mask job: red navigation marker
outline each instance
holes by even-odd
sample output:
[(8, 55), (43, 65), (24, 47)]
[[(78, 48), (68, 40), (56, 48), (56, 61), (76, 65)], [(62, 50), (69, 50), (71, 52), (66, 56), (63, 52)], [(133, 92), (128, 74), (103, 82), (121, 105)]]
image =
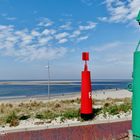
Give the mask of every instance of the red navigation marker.
[(82, 55), (82, 60), (84, 61), (88, 61), (89, 59), (89, 52), (83, 52)]
[(91, 84), (90, 71), (88, 71), (87, 61), (89, 60), (89, 53), (87, 52), (83, 52), (82, 55), (82, 60), (86, 61), (85, 62), (84, 69), (84, 71), (82, 71), (81, 78), (81, 108), (80, 112), (81, 114), (81, 118), (84, 118), (82, 119), (87, 120), (92, 119), (93, 115), (92, 106), (92, 91)]

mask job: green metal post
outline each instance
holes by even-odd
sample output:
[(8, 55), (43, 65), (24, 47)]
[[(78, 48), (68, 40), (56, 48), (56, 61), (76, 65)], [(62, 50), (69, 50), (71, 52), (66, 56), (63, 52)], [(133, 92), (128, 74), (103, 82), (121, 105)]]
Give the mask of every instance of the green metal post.
[(140, 56), (140, 51), (136, 51), (134, 54), (134, 62), (133, 69), (134, 67), (133, 74), (133, 90), (132, 105), (132, 130), (134, 137), (137, 136), (139, 137), (139, 139), (137, 140), (140, 140)]
[[(132, 127), (133, 139), (136, 140), (140, 140), (140, 51), (138, 49), (140, 45), (140, 40), (139, 42), (136, 49), (134, 53), (134, 57), (133, 70), (133, 87), (132, 92), (133, 90), (132, 103)], [(140, 11), (136, 19), (139, 23), (140, 25)]]
[(140, 10), (139, 13), (136, 19), (138, 22), (140, 26)]

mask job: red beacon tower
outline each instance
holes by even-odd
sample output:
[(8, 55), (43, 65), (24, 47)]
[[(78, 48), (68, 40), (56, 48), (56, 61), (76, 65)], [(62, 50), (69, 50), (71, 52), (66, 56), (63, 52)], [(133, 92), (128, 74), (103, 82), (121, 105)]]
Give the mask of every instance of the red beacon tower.
[(83, 72), (82, 70), (81, 77), (81, 108), (80, 112), (81, 114), (81, 118), (85, 119), (83, 120), (88, 120), (93, 118), (92, 103), (92, 91), (91, 84), (90, 71), (88, 71), (87, 61), (89, 60), (89, 53), (87, 52), (83, 52), (82, 55), (82, 60), (85, 61), (84, 70)]

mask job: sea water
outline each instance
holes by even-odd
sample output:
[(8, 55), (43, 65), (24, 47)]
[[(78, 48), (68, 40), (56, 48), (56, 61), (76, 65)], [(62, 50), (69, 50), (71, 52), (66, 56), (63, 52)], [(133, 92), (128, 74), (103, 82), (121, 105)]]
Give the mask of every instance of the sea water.
[[(43, 96), (48, 95), (48, 86), (46, 81), (46, 84), (26, 84), (26, 82), (24, 79), (24, 84), (10, 84), (9, 85), (7, 80), (6, 82), (7, 84), (0, 84), (0, 98), (11, 98), (22, 97), (39, 96)], [(66, 83), (61, 80), (60, 80), (60, 84), (58, 84), (59, 82), (57, 79), (58, 82), (57, 83), (56, 85), (55, 82), (52, 84), (50, 84), (50, 94), (51, 96), (56, 95), (75, 94), (74, 93), (80, 92), (81, 86), (81, 85), (80, 81), (74, 80), (70, 80), (72, 81), (66, 82)], [(93, 92), (95, 90), (112, 89), (127, 89), (128, 84), (132, 81), (130, 80), (93, 80), (92, 83), (92, 88)], [(23, 81), (16, 81), (16, 83), (21, 82)], [(28, 80), (27, 82), (33, 82)], [(3, 82), (2, 80), (1, 82)], [(9, 82), (11, 82), (10, 80)], [(12, 82), (14, 82), (13, 80)]]

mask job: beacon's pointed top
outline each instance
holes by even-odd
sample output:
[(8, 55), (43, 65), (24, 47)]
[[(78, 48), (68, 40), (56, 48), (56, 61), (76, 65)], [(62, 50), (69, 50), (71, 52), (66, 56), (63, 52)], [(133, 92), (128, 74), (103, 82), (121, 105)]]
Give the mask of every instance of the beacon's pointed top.
[(140, 26), (140, 10), (136, 19), (138, 22)]

